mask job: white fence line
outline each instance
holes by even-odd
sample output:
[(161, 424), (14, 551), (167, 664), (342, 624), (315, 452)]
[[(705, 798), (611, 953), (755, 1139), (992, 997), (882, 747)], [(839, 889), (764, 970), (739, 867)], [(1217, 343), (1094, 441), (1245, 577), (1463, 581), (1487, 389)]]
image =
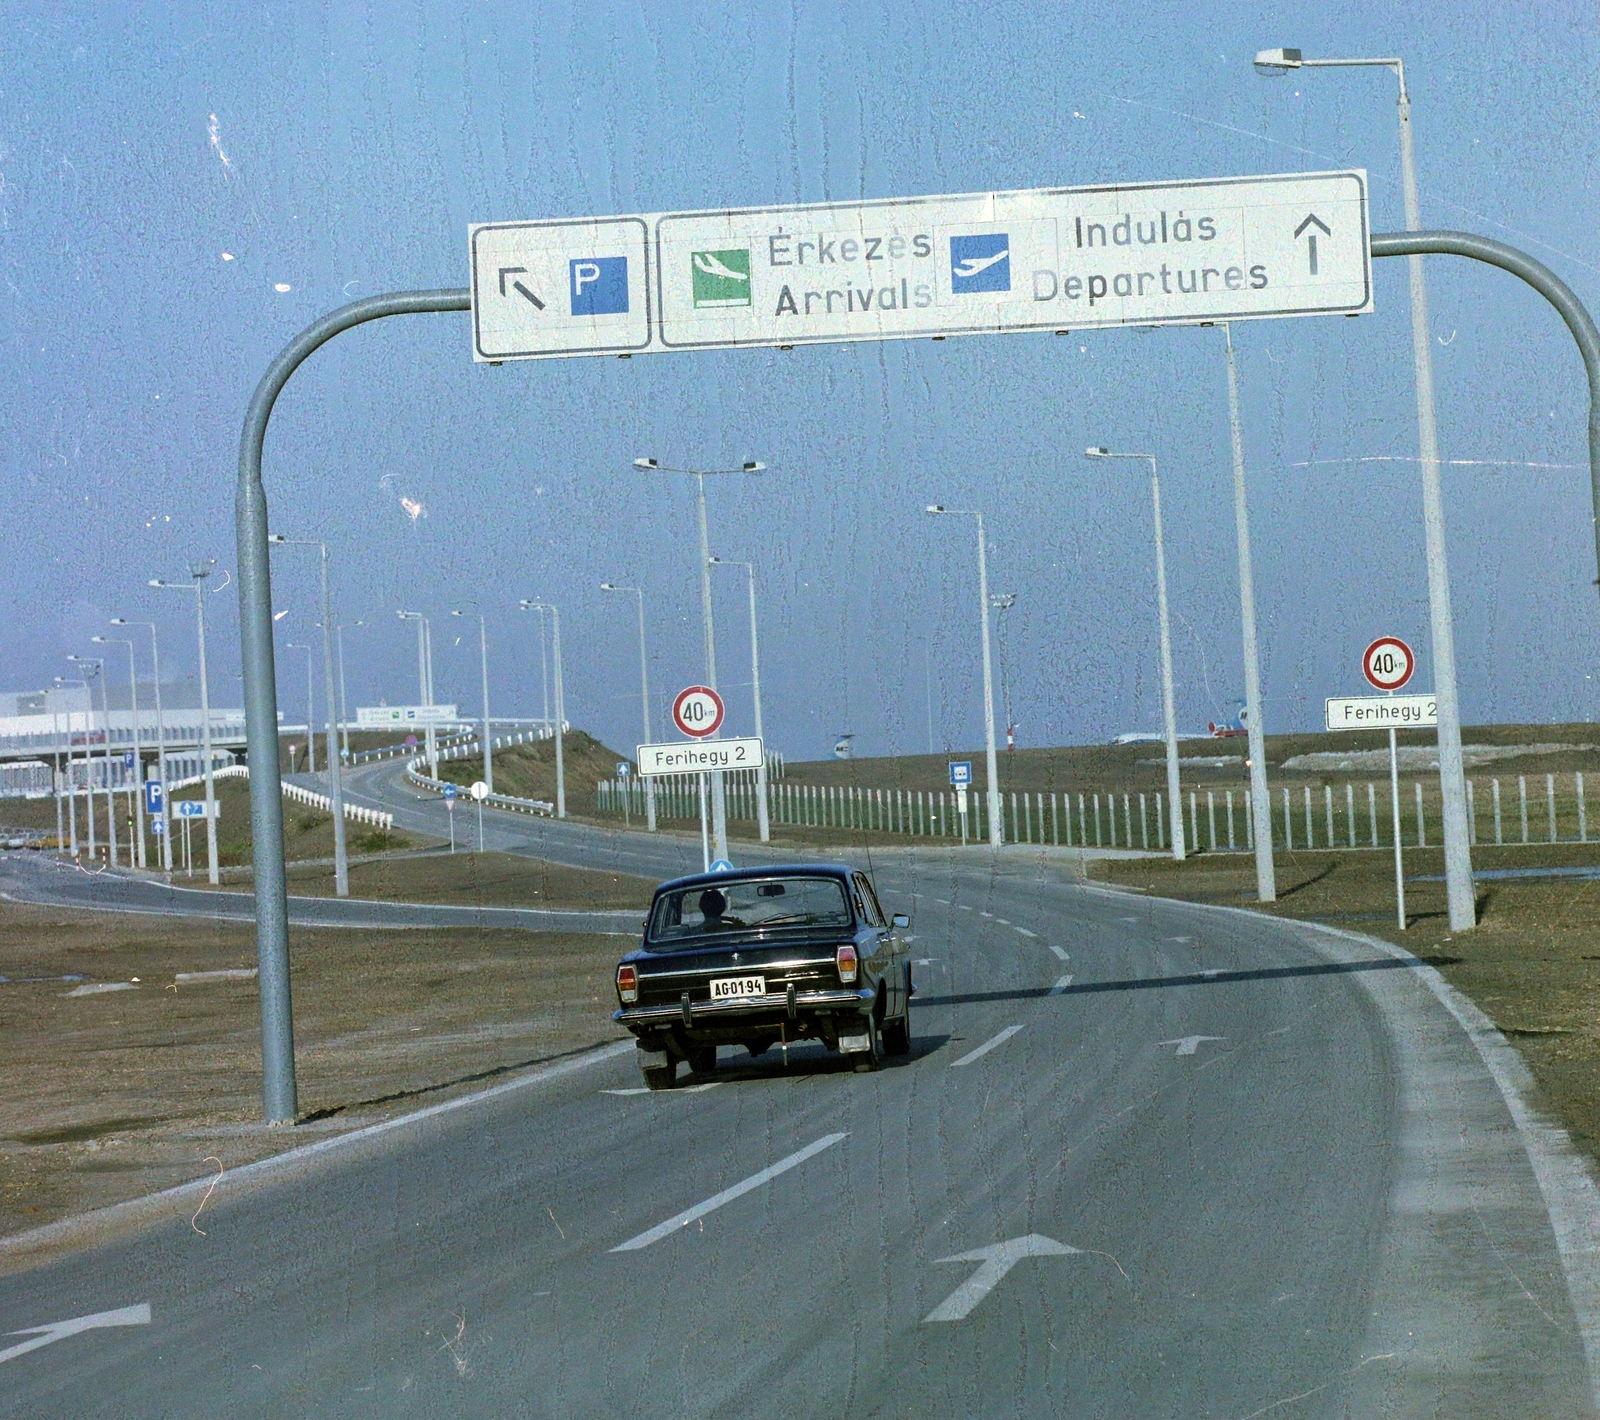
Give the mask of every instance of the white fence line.
[[(497, 808), (507, 811), (549, 816), (554, 815), (555, 805), (550, 802), (491, 793), (483, 802), (486, 807)], [(421, 756), (410, 761), (407, 767), (407, 776), (410, 781), (420, 786), (442, 794), (447, 781), (431, 778), (421, 771), (427, 757)], [(479, 802), (467, 795), (464, 801), (470, 805)], [(455, 785), (458, 790), (462, 787)]]
[[(391, 813), (370, 809), (347, 802), (343, 806), (345, 819), (380, 827), (386, 833), (392, 830), (394, 817)], [(280, 779), (280, 791), (286, 798), (331, 813), (332, 802), (330, 797)], [(225, 778), (249, 778), (248, 765), (238, 765), (214, 770), (213, 780)], [(194, 776), (170, 782), (168, 786), (169, 793), (203, 783), (205, 776)]]

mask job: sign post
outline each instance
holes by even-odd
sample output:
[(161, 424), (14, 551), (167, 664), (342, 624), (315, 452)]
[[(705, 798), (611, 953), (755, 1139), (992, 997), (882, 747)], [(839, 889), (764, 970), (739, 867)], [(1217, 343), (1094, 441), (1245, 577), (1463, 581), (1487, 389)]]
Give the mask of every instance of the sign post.
[(953, 761), (948, 764), (949, 779), (957, 794), (957, 804), (962, 842), (964, 847), (968, 840), (968, 791), (972, 777), (971, 761)]
[(446, 784), (443, 791), (443, 796), (446, 806), (450, 837), (450, 851), (453, 856), (455, 852), (454, 816), (453, 811), (459, 791), (455, 784)]
[(1391, 780), (1391, 803), (1395, 866), (1398, 928), (1407, 930), (1398, 782), (1396, 725), (1438, 726), (1437, 703), (1433, 696), (1396, 697), (1394, 692), (1406, 686), (1415, 670), (1415, 657), (1409, 645), (1399, 638), (1385, 635), (1372, 642), (1362, 656), (1362, 671), (1366, 680), (1375, 688), (1386, 693), (1384, 697), (1337, 698), (1326, 701), (1326, 725), (1330, 731), (1370, 728), (1380, 724), (1388, 727)]
[(478, 822), (478, 850), (481, 854), (484, 850), (483, 805), (490, 792), (486, 781), (480, 780), (472, 784), (469, 791), (477, 806)]
[[(673, 702), (672, 717), (675, 726), (686, 736), (703, 740), (714, 734), (725, 718), (725, 705), (716, 691), (710, 687), (695, 685), (680, 692)], [(697, 774), (704, 871), (711, 871), (711, 857), (707, 808), (707, 773), (703, 770)], [(656, 747), (640, 746), (638, 759), (641, 775), (675, 771), (658, 768), (647, 769), (645, 751)], [(710, 772), (720, 777), (721, 768), (712, 768)]]

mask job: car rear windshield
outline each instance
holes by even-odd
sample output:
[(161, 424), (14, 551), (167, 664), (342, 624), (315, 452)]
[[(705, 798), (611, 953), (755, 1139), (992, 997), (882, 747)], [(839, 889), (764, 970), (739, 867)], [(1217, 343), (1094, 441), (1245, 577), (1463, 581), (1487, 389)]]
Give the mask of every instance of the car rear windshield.
[(754, 880), (740, 880), (714, 886), (703, 885), (662, 894), (654, 904), (647, 946), (653, 949), (671, 948), (690, 939), (735, 932), (804, 927), (850, 927), (852, 919), (843, 884), (833, 877), (782, 877)]

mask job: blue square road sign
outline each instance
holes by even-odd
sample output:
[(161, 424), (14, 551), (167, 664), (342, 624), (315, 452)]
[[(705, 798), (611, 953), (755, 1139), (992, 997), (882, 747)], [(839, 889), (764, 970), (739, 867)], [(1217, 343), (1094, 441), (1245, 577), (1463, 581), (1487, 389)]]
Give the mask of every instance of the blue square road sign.
[(949, 781), (953, 787), (962, 787), (970, 784), (972, 779), (972, 767), (970, 761), (958, 761), (948, 763)]
[(569, 282), (572, 316), (593, 316), (624, 313), (629, 311), (628, 266), (627, 257), (594, 257), (571, 260), (569, 264)]
[(1005, 292), (1011, 290), (1008, 233), (955, 236), (950, 237), (951, 289), (954, 294)]

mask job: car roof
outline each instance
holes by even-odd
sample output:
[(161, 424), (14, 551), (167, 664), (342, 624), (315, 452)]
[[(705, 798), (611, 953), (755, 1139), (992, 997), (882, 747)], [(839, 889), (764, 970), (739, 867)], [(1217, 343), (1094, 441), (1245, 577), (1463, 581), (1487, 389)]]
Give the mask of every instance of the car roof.
[(688, 888), (720, 886), (735, 882), (767, 879), (777, 876), (825, 876), (847, 882), (849, 878), (857, 869), (851, 866), (834, 863), (783, 863), (758, 867), (689, 875), (662, 882), (656, 890), (656, 894)]

